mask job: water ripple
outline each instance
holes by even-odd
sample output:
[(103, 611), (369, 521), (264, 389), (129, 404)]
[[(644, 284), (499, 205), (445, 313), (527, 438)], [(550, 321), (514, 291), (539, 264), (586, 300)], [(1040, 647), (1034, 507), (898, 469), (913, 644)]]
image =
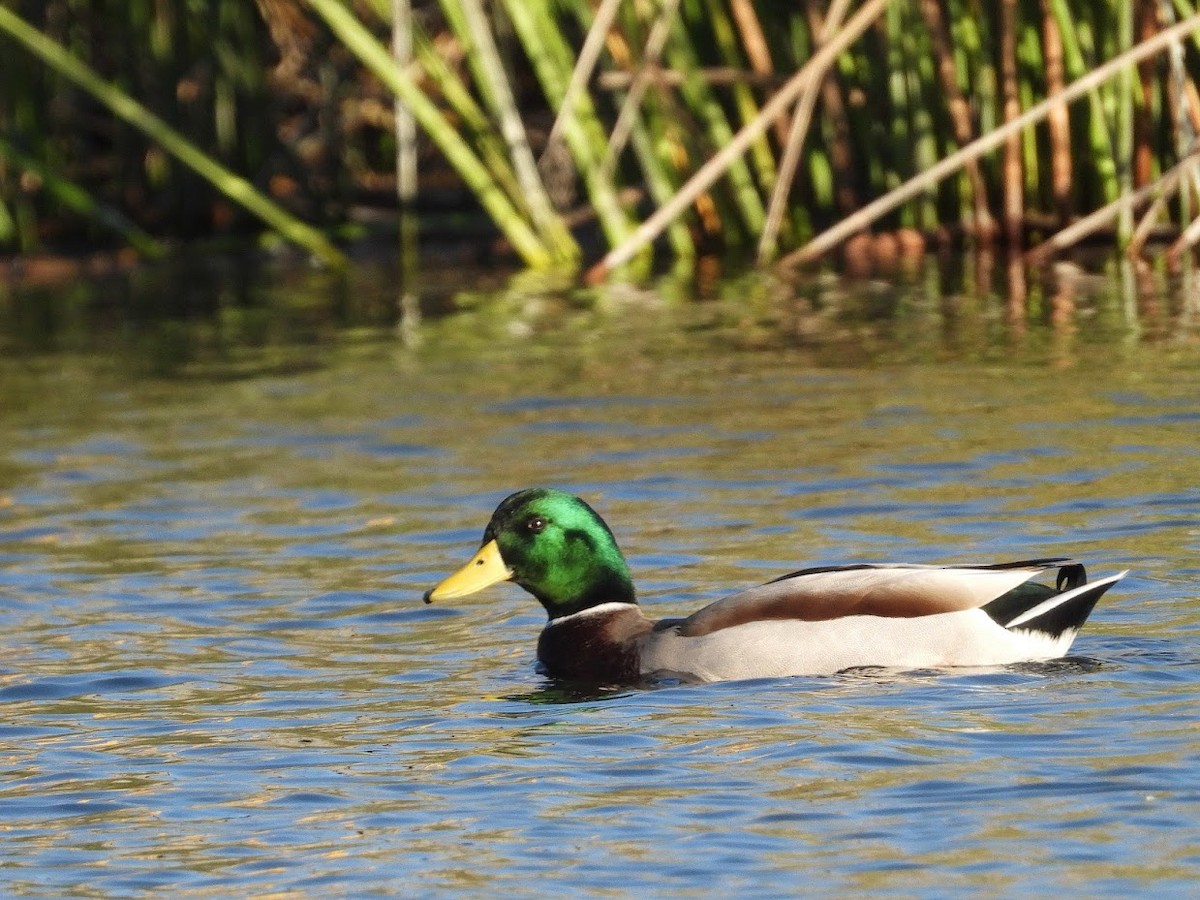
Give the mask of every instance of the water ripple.
[[(0, 455), (0, 861), (6, 894), (52, 896), (166, 893), (242, 896), (571, 894), (745, 896), (1191, 895), (1200, 871), (1197, 774), (1200, 769), (1200, 577), (1195, 403), (1178, 372), (1139, 362), (1124, 345), (1082, 374), (1065, 368), (945, 366), (815, 369), (805, 349), (624, 360), (625, 337), (600, 354), (529, 366), (523, 342), (496, 360), (402, 352), (394, 343), (295, 374), (192, 384), (110, 385), (81, 406), (55, 381), (41, 387), (38, 422), (4, 408), (7, 447)], [(512, 584), (448, 604), (422, 605), (420, 593), (477, 549), (490, 509), (511, 490), (545, 482), (580, 491), (609, 517), (652, 615), (679, 615), (734, 589), (807, 565), (890, 558), (937, 561), (1075, 554), (1096, 572), (1135, 571), (1099, 605), (1068, 660), (971, 671), (879, 672), (699, 685), (664, 677), (621, 688), (561, 684), (538, 673), (534, 650), (545, 613)], [(1045, 397), (1072, 396), (1070, 421)]]

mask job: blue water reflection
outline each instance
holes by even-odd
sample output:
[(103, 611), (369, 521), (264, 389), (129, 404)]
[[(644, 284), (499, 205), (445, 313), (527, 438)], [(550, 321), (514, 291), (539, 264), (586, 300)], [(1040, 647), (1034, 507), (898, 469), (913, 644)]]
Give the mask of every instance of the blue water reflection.
[[(829, 334), (788, 338), (786, 308), (748, 345), (737, 306), (668, 308), (637, 323), (598, 314), (580, 329), (580, 311), (521, 330), (485, 306), (425, 323), (420, 347), (400, 346), (388, 328), (319, 350), (313, 365), (281, 365), (266, 347), (169, 383), (73, 357), (62, 363), (85, 373), (64, 393), (60, 370), (0, 361), (2, 385), (24, 401), (0, 409), (0, 807), (0, 884), (7, 895), (122, 895), (154, 891), (227, 895), (697, 894), (721, 896), (1043, 894), (1190, 896), (1200, 875), (1200, 461), (1193, 426), (1200, 414), (1193, 356), (1082, 333), (1069, 349), (1050, 325), (1029, 324), (1022, 347), (995, 354), (970, 336), (916, 326), (935, 314), (915, 299), (895, 338), (844, 315)], [(493, 505), (513, 489), (542, 482), (580, 492), (605, 514), (627, 554), (649, 613), (670, 616), (800, 566), (869, 560), (956, 561), (1075, 554), (1096, 574), (1135, 570), (1105, 598), (1067, 660), (995, 670), (845, 673), (840, 676), (697, 685), (666, 679), (619, 689), (559, 684), (536, 672), (533, 649), (544, 615), (519, 589), (502, 587), (451, 605), (424, 606), (420, 593), (474, 551)], [(876, 342), (847, 360), (838, 349), (850, 328)]]

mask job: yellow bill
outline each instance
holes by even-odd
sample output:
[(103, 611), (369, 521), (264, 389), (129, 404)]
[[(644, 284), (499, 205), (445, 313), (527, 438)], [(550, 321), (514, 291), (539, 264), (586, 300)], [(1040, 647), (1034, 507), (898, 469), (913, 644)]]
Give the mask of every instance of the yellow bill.
[(510, 579), (513, 573), (504, 562), (496, 542), (492, 540), (485, 544), (466, 565), (446, 578), (424, 595), (424, 601), (428, 603), (467, 596), (499, 582)]

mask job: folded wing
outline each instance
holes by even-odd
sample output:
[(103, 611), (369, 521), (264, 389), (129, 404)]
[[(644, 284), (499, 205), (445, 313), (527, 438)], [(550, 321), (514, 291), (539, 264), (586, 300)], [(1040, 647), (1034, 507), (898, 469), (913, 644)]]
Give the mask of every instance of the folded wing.
[[(1082, 567), (1065, 559), (1043, 559), (984, 566), (861, 565), (805, 569), (719, 600), (684, 620), (679, 627), (681, 636), (700, 636), (748, 622), (775, 619), (819, 621), (852, 616), (872, 616), (905, 618), (976, 609), (1020, 587), (1035, 576), (1052, 568), (1059, 568), (1058, 589), (1075, 587), (1087, 581)], [(1045, 597), (1056, 592), (1046, 586)]]

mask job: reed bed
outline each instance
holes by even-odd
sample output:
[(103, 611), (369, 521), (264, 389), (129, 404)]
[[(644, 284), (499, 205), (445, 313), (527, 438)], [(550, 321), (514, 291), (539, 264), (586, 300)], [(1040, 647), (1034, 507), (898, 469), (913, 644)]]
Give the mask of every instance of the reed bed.
[(484, 213), (510, 249), (532, 267), (591, 265), (592, 278), (667, 253), (684, 263), (712, 251), (754, 255), (761, 264), (795, 265), (854, 248), (920, 248), (932, 241), (1004, 246), (1040, 258), (1088, 238), (1143, 255), (1152, 240), (1174, 262), (1199, 240), (1196, 156), (1200, 114), (1200, 6), (1192, 0), (828, 0), (781, 4), (755, 0), (259, 0), (256, 6), (236, 0), (0, 3), (0, 80), (0, 248), (20, 254), (68, 241), (117, 240), (149, 255), (165, 241), (266, 229), (340, 265), (329, 237), (352, 239), (371, 224), (413, 211), (429, 231), (474, 209)]

